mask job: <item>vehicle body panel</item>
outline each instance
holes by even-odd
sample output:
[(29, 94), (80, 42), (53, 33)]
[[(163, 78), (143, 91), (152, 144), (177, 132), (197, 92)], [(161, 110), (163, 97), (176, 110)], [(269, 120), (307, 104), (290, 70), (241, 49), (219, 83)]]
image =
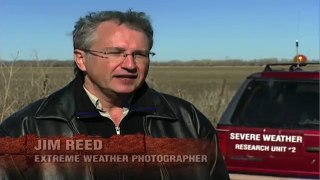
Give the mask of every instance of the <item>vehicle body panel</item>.
[(224, 155), (227, 166), (231, 174), (238, 173), (238, 177), (242, 177), (241, 174), (246, 175), (261, 175), (274, 176), (304, 178), (314, 178), (318, 179), (320, 177), (319, 156), (320, 139), (319, 120), (319, 85), (320, 73), (315, 71), (311, 72), (297, 71), (293, 72), (289, 71), (264, 71), (250, 75), (234, 96), (221, 118), (217, 126), (218, 133), (220, 138), (221, 148)]

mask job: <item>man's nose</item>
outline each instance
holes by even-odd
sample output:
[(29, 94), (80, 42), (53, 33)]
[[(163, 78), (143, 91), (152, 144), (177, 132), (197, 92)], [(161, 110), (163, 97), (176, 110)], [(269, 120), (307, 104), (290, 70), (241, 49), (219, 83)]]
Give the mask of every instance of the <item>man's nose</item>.
[(131, 70), (136, 69), (136, 63), (134, 59), (134, 55), (132, 54), (125, 54), (124, 59), (121, 65), (121, 67), (126, 69)]

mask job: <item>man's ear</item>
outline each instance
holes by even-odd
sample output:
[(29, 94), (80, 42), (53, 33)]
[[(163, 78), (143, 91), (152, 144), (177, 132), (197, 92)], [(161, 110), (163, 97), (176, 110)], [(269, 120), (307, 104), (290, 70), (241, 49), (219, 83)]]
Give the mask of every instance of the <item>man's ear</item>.
[(77, 49), (75, 49), (74, 52), (74, 60), (77, 66), (81, 71), (85, 72), (86, 70), (86, 56), (84, 51)]

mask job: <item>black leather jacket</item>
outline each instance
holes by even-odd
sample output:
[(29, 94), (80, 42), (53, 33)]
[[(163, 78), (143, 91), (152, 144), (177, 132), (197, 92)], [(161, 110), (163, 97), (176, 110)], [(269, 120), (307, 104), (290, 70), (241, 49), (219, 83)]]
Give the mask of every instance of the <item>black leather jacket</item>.
[[(145, 84), (135, 95), (130, 106), (130, 112), (132, 107), (136, 107), (146, 112), (141, 113), (145, 134), (157, 138), (165, 137), (180, 138), (206, 139), (212, 143), (213, 147), (210, 161), (207, 166), (195, 167), (191, 167), (183, 173), (178, 173), (169, 167), (161, 166), (158, 170), (158, 179), (168, 180), (171, 179), (214, 179), (223, 180), (229, 178), (223, 159), (220, 152), (216, 131), (207, 118), (202, 114), (191, 104), (181, 99), (168, 95), (159, 93), (149, 87)], [(62, 136), (71, 137), (75, 135), (83, 133), (77, 122), (76, 113), (76, 100), (74, 92), (81, 88), (83, 81), (78, 75), (74, 80), (65, 87), (46, 98), (37, 101), (17, 112), (2, 122), (0, 126), (0, 137), (20, 137), (29, 134), (34, 134), (41, 137), (50, 136)], [(58, 165), (52, 164), (44, 164), (36, 170), (22, 169), (18, 168), (13, 158), (5, 157), (7, 158), (0, 158), (0, 179), (96, 179), (90, 166), (86, 165), (76, 168), (67, 163)], [(118, 179), (130, 179), (120, 174)]]

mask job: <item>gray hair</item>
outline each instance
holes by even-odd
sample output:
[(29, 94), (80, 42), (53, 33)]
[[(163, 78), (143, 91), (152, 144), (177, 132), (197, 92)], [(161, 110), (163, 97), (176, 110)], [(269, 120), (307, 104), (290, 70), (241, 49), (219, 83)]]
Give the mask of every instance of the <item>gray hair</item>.
[[(149, 17), (143, 12), (135, 12), (130, 9), (126, 12), (114, 11), (108, 11), (90, 12), (85, 16), (80, 18), (76, 23), (74, 27), (73, 34), (73, 49), (90, 49), (93, 43), (94, 38), (96, 29), (102, 22), (109, 21), (113, 21), (119, 25), (124, 24), (131, 28), (142, 32), (148, 37), (149, 41), (149, 49), (151, 49), (153, 45), (153, 29)], [(74, 71), (76, 75), (78, 73), (83, 74), (83, 72), (78, 68), (76, 64), (75, 64)]]

